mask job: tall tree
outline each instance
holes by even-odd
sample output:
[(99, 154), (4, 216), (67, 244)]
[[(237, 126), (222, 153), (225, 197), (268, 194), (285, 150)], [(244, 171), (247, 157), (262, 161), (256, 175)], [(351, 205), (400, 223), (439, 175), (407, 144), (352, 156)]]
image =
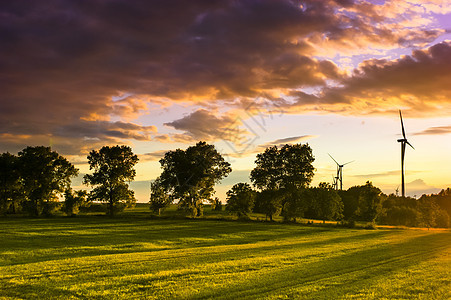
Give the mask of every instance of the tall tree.
[(20, 183), (20, 174), (18, 168), (18, 157), (7, 152), (0, 154), (0, 213), (15, 213), (19, 209), (20, 203), (23, 199), (23, 193), (22, 186)]
[(94, 187), (90, 194), (90, 199), (105, 202), (107, 203), (107, 214), (113, 215), (136, 202), (133, 191), (129, 189), (127, 182), (131, 182), (137, 174), (134, 167), (138, 161), (137, 155), (133, 154), (132, 149), (127, 146), (104, 146), (98, 151), (92, 150), (88, 156), (90, 168), (94, 170), (94, 174), (88, 174), (84, 176), (84, 183)]
[(269, 147), (262, 153), (258, 154), (255, 162), (256, 166), (251, 172), (250, 178), (254, 186), (262, 191), (257, 199), (257, 203), (258, 209), (265, 209), (264, 213), (272, 219), (273, 215), (281, 211), (286, 219), (290, 219), (302, 216), (305, 207), (304, 198), (299, 198), (297, 194), (300, 193), (299, 189), (303, 189), (309, 185), (314, 175), (314, 168), (312, 164), (314, 160), (312, 150), (308, 144), (302, 144), (288, 145), (281, 146), (280, 150), (277, 146)]
[(365, 185), (360, 187), (359, 198), (359, 206), (357, 214), (359, 215), (362, 220), (370, 222), (374, 222), (382, 210), (382, 203), (384, 195), (380, 189), (372, 185), (372, 183), (368, 181)]
[(65, 158), (60, 155), (49, 147), (39, 146), (35, 147), (27, 147), (19, 153), (19, 168), (26, 199), (27, 199), (28, 208), (33, 215), (37, 216), (43, 213), (47, 214), (51, 212), (57, 202), (57, 197), (70, 187), (71, 182), (71, 178), (77, 176), (78, 170)]
[(248, 218), (250, 213), (251, 213), (254, 206), (254, 202), (256, 197), (256, 193), (248, 183), (237, 183), (226, 193), (227, 197), (227, 203), (226, 210), (237, 215), (240, 218)]
[(202, 202), (211, 198), (214, 193), (214, 185), (229, 174), (232, 171), (230, 165), (213, 146), (201, 141), (194, 146), (189, 147), (185, 150), (178, 149), (174, 151), (168, 151), (160, 161), (163, 170), (158, 180), (160, 181), (162, 186), (173, 200), (179, 200), (179, 204), (190, 212), (192, 216), (197, 216), (201, 214)]
[(310, 183), (314, 174), (314, 168), (312, 164), (314, 161), (312, 150), (308, 144), (300, 144), (288, 145), (288, 144), (279, 149), (275, 146), (267, 148), (263, 153), (258, 154), (255, 162), (256, 166), (251, 172), (250, 177), (254, 186), (262, 190), (269, 189), (275, 190), (307, 187)]

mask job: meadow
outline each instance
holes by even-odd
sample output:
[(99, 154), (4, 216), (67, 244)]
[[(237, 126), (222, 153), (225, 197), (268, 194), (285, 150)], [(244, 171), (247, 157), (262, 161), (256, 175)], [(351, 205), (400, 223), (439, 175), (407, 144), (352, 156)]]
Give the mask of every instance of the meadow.
[(366, 230), (263, 222), (247, 222), (209, 219), (149, 218), (148, 213), (136, 211), (112, 218), (99, 215), (91, 216), (40, 218), (0, 218), (0, 299), (173, 299), (414, 299), (451, 299), (451, 230), (391, 229)]

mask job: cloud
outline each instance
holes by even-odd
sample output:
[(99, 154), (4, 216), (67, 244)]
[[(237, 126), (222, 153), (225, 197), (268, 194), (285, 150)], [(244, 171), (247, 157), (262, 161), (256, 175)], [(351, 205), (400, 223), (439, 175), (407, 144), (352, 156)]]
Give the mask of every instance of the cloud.
[(423, 131), (412, 134), (414, 135), (442, 135), (451, 133), (451, 126), (439, 126), (435, 127), (431, 127)]
[(242, 157), (264, 152), (266, 148), (276, 146), (280, 148), (287, 144), (289, 144), (289, 145), (298, 143), (314, 138), (318, 137), (314, 135), (304, 135), (302, 136), (298, 136), (279, 139), (262, 144), (255, 146), (249, 145), (250, 147), (245, 148), (244, 151), (238, 151), (227, 153), (226, 156), (235, 157)]
[(438, 193), (441, 189), (427, 184), (421, 179), (417, 179), (411, 182), (407, 183), (406, 184), (406, 190), (408, 194), (412, 196), (416, 195), (418, 197), (424, 194)]
[[(412, 63), (406, 58), (397, 62), (379, 61), (367, 62), (349, 79), (331, 59), (338, 52), (351, 55), (357, 51), (365, 52), (396, 47), (420, 47), (443, 34), (443, 30), (424, 28), (430, 12), (436, 12), (447, 7), (438, 2), (428, 0), (420, 14), (421, 3), (394, 1), (388, 1), (383, 5), (347, 0), (304, 1), (288, 0), (225, 1), (221, 0), (199, 1), (127, 1), (123, 0), (109, 1), (98, 0), (84, 1), (16, 1), (3, 2), (0, 11), (0, 91), (0, 134), (9, 134), (17, 137), (32, 135), (43, 143), (48, 135), (52, 136), (65, 132), (71, 134), (73, 144), (85, 143), (83, 137), (93, 135), (86, 122), (102, 121), (112, 123), (103, 127), (99, 139), (106, 138), (145, 140), (146, 133), (122, 128), (117, 132), (105, 132), (106, 126), (115, 127), (115, 120), (130, 122), (149, 110), (149, 103), (167, 107), (167, 102), (183, 102), (214, 106), (213, 102), (227, 103), (242, 98), (251, 99), (263, 93), (284, 95), (308, 88), (324, 88), (335, 82), (342, 85), (343, 89), (327, 89), (318, 100), (313, 96), (307, 100), (311, 103), (343, 103), (356, 108), (378, 109), (378, 105), (368, 105), (365, 100), (384, 106), (378, 88), (389, 92), (391, 87), (383, 74), (405, 75), (416, 80), (412, 91), (397, 89), (389, 95), (403, 98), (404, 103), (423, 108), (434, 107), (429, 101), (441, 101), (450, 95), (443, 85), (448, 81), (449, 59), (445, 44), (425, 52), (417, 51), (411, 58), (418, 64), (439, 61), (442, 56), (447, 60), (441, 69), (414, 68), (412, 72), (402, 66)], [(185, 136), (175, 136), (179, 141), (200, 136), (214, 139), (229, 132), (195, 129), (191, 123), (203, 113), (168, 123), (186, 132)], [(428, 82), (438, 90), (421, 103), (416, 97), (411, 103), (404, 95), (417, 97), (424, 94)], [(407, 83), (396, 77), (394, 81), (407, 88)], [(420, 76), (425, 75), (425, 84), (412, 76)], [(305, 93), (300, 99), (298, 105), (308, 97)], [(374, 76), (375, 83), (366, 82)], [(361, 96), (363, 103), (356, 103)], [(228, 121), (219, 116), (221, 122)]]
[(142, 154), (139, 155), (139, 159), (141, 162), (148, 161), (158, 161), (162, 158), (163, 158), (166, 153), (171, 150), (160, 150), (156, 151)]
[[(373, 178), (377, 178), (391, 176), (400, 176), (400, 170), (395, 170), (393, 171), (389, 171), (377, 173), (362, 174), (354, 175), (350, 175), (350, 176), (369, 180)], [(411, 175), (421, 173), (421, 171), (417, 171), (409, 170), (407, 171), (405, 171), (405, 173)]]
[(186, 135), (190, 137), (194, 140), (209, 140), (207, 141), (224, 140), (231, 141), (239, 143), (247, 132), (246, 130), (240, 128), (241, 122), (236, 117), (227, 115), (217, 116), (213, 113), (203, 109), (200, 109), (180, 119), (168, 123), (164, 123), (164, 125), (172, 127), (178, 130), (184, 131)]
[(298, 97), (291, 109), (298, 107), (310, 110), (322, 110), (349, 113), (357, 111), (362, 114), (394, 112), (398, 107), (408, 107), (407, 114), (414, 111), (417, 115), (448, 114), (451, 110), (451, 87), (449, 83), (451, 79), (451, 42), (442, 42), (424, 50), (415, 50), (412, 54), (395, 60), (374, 59), (363, 61), (350, 77), (341, 80), (339, 86), (326, 88), (317, 95), (295, 92), (290, 95)]

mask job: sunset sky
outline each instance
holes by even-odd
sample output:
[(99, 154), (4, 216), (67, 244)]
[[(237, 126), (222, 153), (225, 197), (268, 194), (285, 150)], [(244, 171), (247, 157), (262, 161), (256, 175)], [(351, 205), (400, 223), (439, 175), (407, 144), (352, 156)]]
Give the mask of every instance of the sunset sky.
[[(393, 193), (400, 184), (400, 123), (398, 110), (402, 109), (407, 137), (416, 150), (408, 148), (406, 155), (406, 189), (409, 196), (435, 192), (451, 186), (451, 1), (427, 0), (362, 1), (342, 0), (306, 1), (272, 0), (201, 0), (197, 1), (175, 0), (146, 1), (106, 0), (65, 1), (61, 0), (31, 1), (0, 1), (0, 151), (16, 153), (27, 146), (50, 146), (73, 162), (83, 175), (89, 171), (86, 156), (91, 150), (107, 145), (126, 144), (139, 156), (136, 181), (132, 185), (140, 202), (148, 202), (150, 181), (161, 173), (159, 160), (166, 151), (191, 146), (201, 139), (214, 145), (232, 165), (233, 171), (216, 190), (221, 199), (233, 184), (249, 180), (249, 172), (254, 166), (255, 156), (268, 146), (289, 143), (308, 143), (313, 150), (316, 171), (313, 186), (322, 181), (331, 182), (337, 168), (328, 153), (341, 163), (355, 161), (344, 167), (343, 188), (371, 181), (386, 193)], [(80, 189), (80, 178), (73, 183)]]

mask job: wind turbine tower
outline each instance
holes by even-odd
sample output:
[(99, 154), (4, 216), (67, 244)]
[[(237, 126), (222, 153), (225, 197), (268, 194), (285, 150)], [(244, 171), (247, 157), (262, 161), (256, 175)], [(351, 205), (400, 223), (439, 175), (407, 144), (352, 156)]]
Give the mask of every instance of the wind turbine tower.
[(406, 148), (406, 144), (407, 144), (413, 149), (415, 149), (408, 141), (406, 137), (403, 122), (401, 110), (399, 110), (401, 124), (402, 134), (403, 138), (401, 139), (396, 140), (401, 143), (401, 187), (402, 197), (405, 197), (405, 188), (404, 169), (404, 161)]
[(342, 178), (343, 180), (343, 167), (348, 164), (353, 162), (355, 161), (351, 161), (344, 164), (340, 164), (329, 154), (328, 154), (337, 165), (337, 170), (336, 183), (337, 191), (338, 189), (338, 181), (340, 184), (340, 190), (342, 190), (343, 183)]

